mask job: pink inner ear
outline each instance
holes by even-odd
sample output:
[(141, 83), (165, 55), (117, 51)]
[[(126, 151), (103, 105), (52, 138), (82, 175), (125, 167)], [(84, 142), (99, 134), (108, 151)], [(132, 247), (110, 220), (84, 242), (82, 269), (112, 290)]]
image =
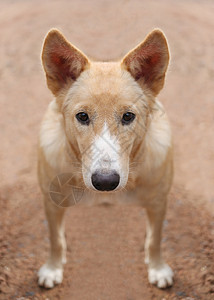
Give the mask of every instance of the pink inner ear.
[(159, 48), (155, 45), (153, 44), (149, 44), (151, 45), (144, 46), (141, 50), (136, 53), (134, 59), (137, 59), (139, 66), (137, 70), (136, 79), (137, 80), (141, 78), (143, 78), (145, 82), (149, 83), (149, 82), (154, 80), (154, 79), (158, 73), (160, 64), (161, 64), (161, 52)]
[(138, 56), (142, 56), (142, 58), (146, 60), (152, 66), (159, 63), (161, 58), (161, 55), (160, 50), (156, 45), (152, 44), (149, 45), (144, 47), (138, 54)]
[(76, 68), (73, 67), (73, 60), (78, 59), (75, 54), (74, 54), (68, 49), (60, 45), (56, 45), (52, 50), (50, 54), (50, 63), (52, 70), (53, 74), (60, 82), (65, 83), (69, 79), (75, 80), (76, 78)]
[(158, 64), (160, 61), (160, 54), (158, 53), (156, 53), (151, 57), (150, 62), (153, 66), (154, 65)]
[(57, 53), (53, 53), (52, 55), (51, 53), (51, 62), (55, 65), (60, 65), (61, 64), (61, 60), (58, 54)]

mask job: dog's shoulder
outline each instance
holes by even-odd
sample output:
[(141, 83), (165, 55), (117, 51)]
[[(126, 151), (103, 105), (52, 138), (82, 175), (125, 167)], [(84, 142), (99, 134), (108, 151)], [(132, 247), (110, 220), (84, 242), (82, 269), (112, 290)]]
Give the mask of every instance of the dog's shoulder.
[(149, 157), (150, 161), (150, 163), (152, 163), (154, 167), (158, 167), (162, 165), (162, 163), (166, 160), (168, 152), (172, 149), (172, 138), (171, 129), (167, 115), (163, 106), (159, 101), (156, 101), (156, 107), (152, 114), (151, 115), (150, 124), (145, 138), (145, 142), (146, 152)]
[(45, 114), (41, 125), (39, 137), (39, 145), (44, 154), (45, 157), (47, 162), (49, 163), (51, 167), (56, 168), (56, 164), (60, 163), (59, 162), (60, 153), (61, 153), (61, 155), (65, 148), (66, 139), (64, 129), (63, 118), (62, 114), (59, 110), (55, 98), (49, 105), (47, 110)]

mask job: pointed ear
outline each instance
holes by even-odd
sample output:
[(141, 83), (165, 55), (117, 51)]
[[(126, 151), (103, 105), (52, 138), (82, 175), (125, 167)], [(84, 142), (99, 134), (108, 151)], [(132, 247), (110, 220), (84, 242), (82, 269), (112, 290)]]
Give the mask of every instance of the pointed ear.
[(67, 84), (71, 84), (78, 78), (82, 71), (89, 67), (89, 62), (86, 56), (83, 54), (76, 48), (70, 44), (58, 30), (52, 29), (47, 35), (45, 39), (42, 54), (42, 61), (44, 69), (46, 73), (47, 84), (49, 88), (53, 93), (56, 96), (62, 88), (66, 86)]
[(122, 67), (129, 71), (136, 81), (142, 86), (149, 88), (153, 95), (156, 96), (162, 88), (164, 84), (165, 75), (167, 68), (169, 60), (169, 52), (167, 42), (164, 34), (158, 29), (151, 32), (141, 44), (127, 54), (122, 61)]

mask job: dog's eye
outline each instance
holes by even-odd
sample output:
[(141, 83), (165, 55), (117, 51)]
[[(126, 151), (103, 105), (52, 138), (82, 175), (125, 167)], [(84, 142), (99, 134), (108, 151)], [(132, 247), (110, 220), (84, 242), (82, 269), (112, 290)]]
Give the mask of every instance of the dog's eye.
[(123, 114), (122, 121), (122, 125), (127, 125), (131, 123), (135, 118), (135, 114), (130, 112), (127, 112)]
[(88, 114), (83, 112), (81, 112), (77, 114), (76, 117), (79, 122), (84, 125), (89, 125), (89, 121), (90, 122)]

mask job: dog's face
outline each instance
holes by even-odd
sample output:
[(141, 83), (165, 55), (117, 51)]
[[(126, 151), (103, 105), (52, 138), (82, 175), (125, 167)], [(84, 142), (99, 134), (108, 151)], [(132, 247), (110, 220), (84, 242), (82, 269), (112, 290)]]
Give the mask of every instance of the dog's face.
[(106, 63), (90, 62), (87, 57), (74, 47), (56, 30), (52, 30), (45, 39), (42, 57), (43, 63), (46, 74), (48, 86), (56, 97), (60, 109), (64, 117), (64, 127), (70, 149), (81, 162), (83, 179), (86, 187), (100, 191), (115, 191), (125, 187), (129, 176), (129, 165), (143, 141), (146, 133), (149, 115), (152, 110), (154, 97), (158, 94), (164, 83), (165, 73), (168, 65), (169, 55), (166, 40), (163, 34), (158, 29), (152, 32), (143, 43), (126, 55), (124, 59), (119, 62)]

